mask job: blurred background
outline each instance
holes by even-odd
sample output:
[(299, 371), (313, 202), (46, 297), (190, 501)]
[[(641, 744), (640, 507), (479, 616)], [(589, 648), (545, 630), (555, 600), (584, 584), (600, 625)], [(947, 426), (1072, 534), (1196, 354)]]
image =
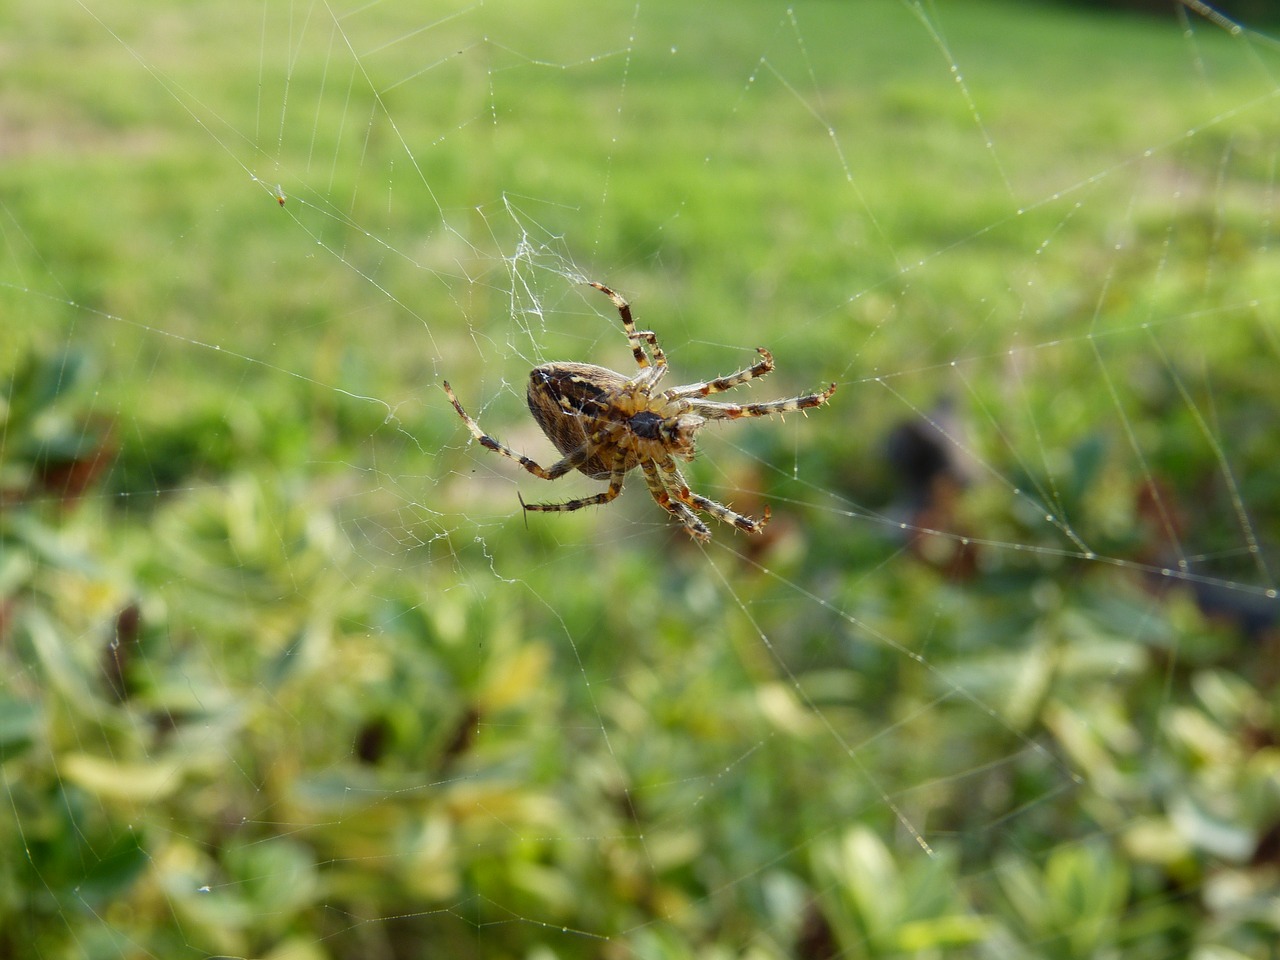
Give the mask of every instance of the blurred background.
[[(1280, 926), (1278, 658), (1280, 35), (1271, 5), (878, 0), (676, 3), (168, 3), (14, 0), (0, 9), (0, 899), (0, 956), (378, 958), (1273, 957)], [(616, 288), (667, 350), (673, 386), (744, 369), (768, 346), (776, 371), (726, 397), (761, 401), (839, 385), (824, 409), (708, 427), (688, 474), (695, 490), (773, 523), (757, 538), (716, 523), (709, 545), (694, 544), (632, 478), (620, 499), (596, 510), (524, 516), (520, 506), (599, 493), (579, 474), (548, 484), (475, 444), (440, 389), (446, 379), (488, 432), (546, 465), (556, 456), (524, 406), (529, 369), (559, 359), (630, 369), (616, 309), (585, 280)]]

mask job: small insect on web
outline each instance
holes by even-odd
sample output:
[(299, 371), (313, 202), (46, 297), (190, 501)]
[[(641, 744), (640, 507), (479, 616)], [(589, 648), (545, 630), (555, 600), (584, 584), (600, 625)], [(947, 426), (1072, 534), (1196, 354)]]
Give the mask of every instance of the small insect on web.
[(564, 458), (547, 468), (490, 437), (464, 410), (447, 381), (442, 387), (477, 443), (516, 462), (540, 479), (555, 480), (574, 470), (610, 484), (603, 493), (559, 503), (521, 504), (526, 511), (571, 511), (612, 501), (621, 491), (626, 473), (639, 466), (654, 500), (677, 519), (695, 540), (710, 540), (710, 529), (697, 515), (698, 511), (750, 533), (760, 533), (771, 516), (767, 505), (760, 519), (741, 515), (721, 504), (691, 491), (676, 461), (694, 459), (696, 433), (710, 421), (778, 415), (820, 406), (834, 394), (836, 385), (806, 396), (742, 405), (706, 400), (707, 395), (722, 392), (768, 374), (775, 367), (771, 353), (763, 347), (756, 348), (761, 358), (754, 366), (725, 377), (656, 391), (669, 368), (655, 332), (636, 330), (628, 302), (606, 286), (590, 280), (589, 285), (608, 296), (618, 310), (639, 371), (632, 378), (603, 367), (577, 362), (556, 362), (539, 366), (531, 372), (526, 401), (536, 421)]

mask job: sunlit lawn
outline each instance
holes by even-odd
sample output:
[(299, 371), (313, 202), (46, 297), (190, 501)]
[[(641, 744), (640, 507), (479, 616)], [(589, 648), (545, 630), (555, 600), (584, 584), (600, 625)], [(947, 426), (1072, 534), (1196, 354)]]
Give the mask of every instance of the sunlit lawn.
[[(1156, 559), (1136, 498), (1146, 484), (1204, 512), (1183, 529), (1189, 548), (1223, 558), (1207, 580), (1260, 580), (1241, 531), (1274, 538), (1276, 521), (1274, 230), (1275, 52), (1198, 23), (1192, 42), (1171, 24), (1023, 4), (940, 5), (937, 38), (903, 4), (666, 4), (584, 12), (577, 4), (486, 5), (444, 21), (410, 3), (348, 13), (331, 43), (331, 13), (239, 4), (52, 8), (31, 0), (0, 10), (5, 62), (0, 107), (0, 373), (14, 382), (0, 407), (0, 765), (11, 815), (0, 820), (0, 954), (18, 956), (532, 956), (537, 943), (560, 956), (826, 956), (804, 936), (823, 936), (846, 956), (973, 955), (996, 934), (1024, 956), (1181, 956), (1197, 941), (1256, 957), (1278, 924), (1250, 899), (1204, 895), (1218, 881), (1266, 896), (1268, 875), (1204, 840), (1220, 827), (1243, 851), (1277, 820), (1274, 760), (1243, 742), (1275, 734), (1272, 695), (1232, 627), (1208, 624), (1185, 591), (1154, 599), (1140, 570)], [(578, 282), (586, 275), (619, 288), (668, 350), (679, 383), (739, 370), (766, 343), (779, 363), (753, 400), (839, 383), (832, 407), (781, 423), (728, 425), (689, 472), (700, 489), (754, 511), (769, 498), (780, 535), (759, 548), (724, 528), (711, 552), (692, 550), (636, 483), (610, 508), (521, 520), (518, 498), (563, 499), (596, 489), (581, 477), (547, 489), (468, 441), (438, 386), (446, 377), (494, 433), (548, 456), (520, 395), (531, 364), (577, 358), (624, 369), (630, 354), (608, 302)], [(902, 487), (882, 451), (893, 426), (946, 396), (961, 403), (976, 480), (956, 524), (986, 547), (979, 575), (959, 585), (910, 555), (887, 522)]]

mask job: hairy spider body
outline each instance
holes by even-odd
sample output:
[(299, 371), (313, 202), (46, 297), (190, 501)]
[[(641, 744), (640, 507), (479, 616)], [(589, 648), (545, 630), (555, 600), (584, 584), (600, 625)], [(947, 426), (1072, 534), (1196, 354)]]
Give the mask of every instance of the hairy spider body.
[[(650, 396), (642, 385), (606, 368), (588, 364), (566, 362), (542, 365), (531, 372), (527, 395), (528, 406), (540, 428), (566, 458), (588, 444), (591, 437), (602, 431), (625, 452), (624, 467), (627, 472), (645, 459), (659, 458), (668, 454), (690, 461), (694, 455), (694, 432), (706, 421), (683, 410), (678, 402), (666, 401), (662, 395)], [(602, 446), (576, 468), (594, 479), (608, 479), (613, 471), (612, 457)]]
[(704, 399), (766, 374), (773, 369), (773, 357), (763, 346), (756, 349), (762, 358), (753, 366), (726, 377), (658, 391), (669, 366), (654, 332), (636, 330), (627, 301), (603, 285), (589, 282), (616, 304), (639, 370), (633, 378), (591, 363), (561, 362), (542, 365), (531, 371), (526, 402), (536, 422), (563, 457), (548, 469), (487, 435), (462, 407), (447, 382), (443, 384), (446, 395), (478, 443), (518, 463), (533, 475), (552, 481), (575, 469), (594, 479), (610, 481), (603, 493), (561, 503), (523, 504), (526, 511), (569, 511), (612, 501), (621, 491), (625, 475), (639, 465), (655, 502), (680, 521), (693, 538), (708, 541), (711, 532), (694, 511), (701, 511), (750, 533), (760, 532), (770, 516), (767, 506), (759, 519), (744, 516), (690, 490), (675, 461), (694, 459), (696, 432), (710, 421), (774, 415), (821, 406), (834, 394), (835, 384), (816, 394), (743, 406)]

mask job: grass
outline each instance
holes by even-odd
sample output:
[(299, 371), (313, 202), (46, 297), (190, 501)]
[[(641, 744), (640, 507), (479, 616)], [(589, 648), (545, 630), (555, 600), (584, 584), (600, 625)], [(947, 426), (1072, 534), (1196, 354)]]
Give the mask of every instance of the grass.
[[(1275, 599), (1264, 596), (1280, 510), (1275, 450), (1275, 53), (1263, 38), (1039, 5), (976, 2), (929, 10), (937, 40), (902, 3), (644, 5), (623, 12), (556, 3), (470, 7), (429, 27), (420, 5), (389, 3), (329, 12), (236, 3), (163, 10), (26, 3), (0, 12), (8, 76), (0, 106), (0, 624), (0, 768), (10, 814), (0, 820), (0, 954), (16, 956), (795, 956), (1264, 956), (1275, 935)], [(517, 498), (574, 496), (594, 486), (568, 478), (551, 493), (470, 445), (437, 386), (445, 377), (495, 434), (542, 454), (518, 393), (532, 363), (573, 357), (619, 366), (627, 354), (606, 301), (573, 282), (575, 270), (615, 285), (662, 338), (681, 381), (738, 368), (764, 342), (779, 358), (769, 397), (839, 381), (835, 404), (806, 418), (725, 429), (689, 471), (696, 487), (750, 511), (772, 502), (777, 536), (758, 544), (719, 529), (710, 552), (692, 550), (637, 488), (607, 509), (519, 522)], [(911, 522), (957, 535), (902, 540), (912, 476), (883, 451), (892, 430), (953, 399), (971, 483)], [(1200, 582), (1148, 575), (1183, 558)]]

